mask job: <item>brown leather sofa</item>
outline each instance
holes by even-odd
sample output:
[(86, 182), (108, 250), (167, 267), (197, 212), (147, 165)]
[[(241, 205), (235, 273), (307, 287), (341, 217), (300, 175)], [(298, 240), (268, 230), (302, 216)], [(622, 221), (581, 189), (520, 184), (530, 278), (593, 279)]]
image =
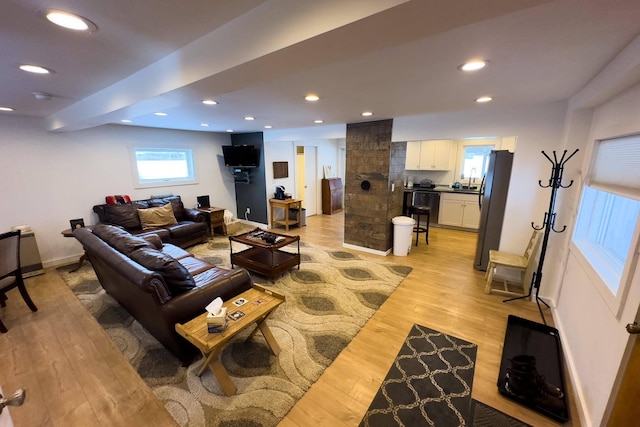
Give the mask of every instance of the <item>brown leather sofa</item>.
[[(125, 204), (103, 204), (93, 206), (93, 210), (98, 216), (100, 224), (109, 224), (121, 226), (132, 234), (142, 236), (152, 234), (158, 234), (163, 242), (173, 244), (183, 248), (206, 241), (208, 236), (207, 214), (195, 209), (185, 208), (180, 196), (171, 196), (169, 197), (138, 200)], [(138, 209), (158, 208), (166, 205), (167, 203), (171, 204), (176, 223), (148, 228), (144, 228), (138, 213)]]
[(158, 236), (148, 235), (144, 238), (132, 235), (119, 227), (108, 225), (97, 225), (91, 228), (81, 228), (74, 230), (74, 235), (82, 244), (102, 287), (148, 331), (184, 364), (192, 362), (197, 349), (175, 332), (175, 324), (185, 322), (205, 312), (205, 307), (217, 297), (227, 300), (251, 288), (253, 282), (245, 269), (226, 270), (212, 265), (195, 257), (187, 251), (172, 244), (162, 243)]

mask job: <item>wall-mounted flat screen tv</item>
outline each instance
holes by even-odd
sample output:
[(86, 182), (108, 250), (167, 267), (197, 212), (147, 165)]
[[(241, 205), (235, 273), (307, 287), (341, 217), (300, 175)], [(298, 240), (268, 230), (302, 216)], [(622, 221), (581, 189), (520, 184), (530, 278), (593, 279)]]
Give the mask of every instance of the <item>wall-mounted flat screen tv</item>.
[(254, 168), (259, 166), (260, 158), (260, 150), (251, 145), (239, 145), (235, 146), (222, 146), (224, 161), (226, 166), (240, 168)]

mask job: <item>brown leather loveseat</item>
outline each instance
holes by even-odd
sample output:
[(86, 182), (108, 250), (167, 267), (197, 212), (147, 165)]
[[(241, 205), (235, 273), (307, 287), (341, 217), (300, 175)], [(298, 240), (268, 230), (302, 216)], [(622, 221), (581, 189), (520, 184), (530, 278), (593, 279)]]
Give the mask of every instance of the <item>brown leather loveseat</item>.
[(119, 227), (108, 225), (97, 225), (91, 228), (81, 228), (74, 230), (74, 235), (82, 244), (102, 287), (149, 332), (184, 364), (190, 363), (198, 350), (175, 332), (175, 324), (185, 322), (205, 312), (205, 307), (217, 297), (227, 300), (251, 288), (253, 282), (245, 269), (229, 270), (217, 267), (195, 257), (187, 251), (172, 244), (162, 243), (158, 236), (141, 237), (132, 235)]
[[(207, 218), (206, 214), (195, 209), (185, 208), (180, 196), (167, 197), (138, 200), (123, 204), (103, 204), (93, 206), (93, 211), (98, 215), (99, 223), (117, 225), (124, 228), (132, 234), (142, 236), (152, 234), (158, 234), (163, 242), (174, 244), (183, 248), (206, 241), (208, 234)], [(170, 208), (166, 207), (170, 202)]]

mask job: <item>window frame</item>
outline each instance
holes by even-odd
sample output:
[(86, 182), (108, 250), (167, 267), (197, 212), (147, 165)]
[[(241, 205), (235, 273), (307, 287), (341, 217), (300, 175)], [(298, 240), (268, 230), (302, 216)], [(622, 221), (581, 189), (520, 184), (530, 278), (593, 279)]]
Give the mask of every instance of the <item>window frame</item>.
[[(478, 139), (468, 139), (459, 141), (459, 149), (458, 160), (456, 165), (457, 169), (457, 174), (456, 172), (457, 179), (466, 180), (470, 178), (464, 176), (464, 169), (465, 151), (467, 147), (483, 146), (492, 147), (491, 150), (495, 150), (500, 149), (501, 141), (497, 138), (480, 138)], [(485, 175), (486, 171), (478, 171), (476, 176), (472, 177), (476, 179), (481, 178)], [(488, 160), (487, 165), (488, 167)]]
[[(569, 240), (570, 248), (578, 261), (587, 272), (595, 288), (614, 316), (619, 319), (622, 313), (627, 296), (631, 286), (640, 254), (640, 212), (636, 217), (630, 242), (625, 261), (619, 276), (617, 291), (613, 291), (608, 280), (618, 274), (612, 272), (607, 258), (613, 258), (606, 249), (587, 242), (586, 237), (580, 243), (576, 241), (576, 232), (589, 233), (589, 226), (580, 231), (581, 221), (596, 219), (599, 225), (595, 230), (601, 233), (611, 221), (603, 221), (598, 215), (606, 215), (606, 212), (594, 212), (597, 206), (592, 205), (589, 211), (583, 211), (583, 204), (587, 188), (600, 192), (608, 199), (603, 204), (611, 203), (609, 195), (617, 196), (640, 201), (638, 194), (631, 192), (626, 188), (620, 188), (591, 182), (595, 168), (598, 147), (601, 142), (617, 139), (612, 138), (607, 140), (598, 140), (594, 141), (589, 171), (580, 190), (580, 196), (576, 208), (576, 215), (571, 236)], [(596, 240), (602, 240), (603, 236), (599, 235)]]
[[(161, 144), (145, 145), (137, 144), (129, 146), (130, 159), (133, 179), (133, 185), (135, 189), (152, 188), (169, 187), (185, 185), (198, 185), (196, 160), (197, 156), (195, 147), (187, 145), (183, 146), (177, 145), (159, 145)], [(144, 179), (140, 178), (138, 167), (137, 156), (138, 151), (176, 152), (185, 153), (187, 159), (188, 178), (172, 178)]]

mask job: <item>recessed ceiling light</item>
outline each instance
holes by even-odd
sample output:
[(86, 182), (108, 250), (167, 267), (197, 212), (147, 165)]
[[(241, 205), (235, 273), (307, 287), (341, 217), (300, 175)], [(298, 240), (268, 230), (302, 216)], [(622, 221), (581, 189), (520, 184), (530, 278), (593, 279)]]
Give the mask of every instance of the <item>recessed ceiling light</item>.
[(16, 111), (13, 108), (9, 107), (0, 107), (0, 111), (10, 112), (12, 111)]
[(474, 71), (479, 70), (483, 68), (487, 65), (488, 61), (484, 60), (471, 60), (459, 66), (459, 70), (460, 69), (464, 71)]
[(23, 64), (19, 66), (20, 69), (27, 72), (39, 74), (49, 74), (54, 73), (54, 71), (50, 69), (40, 66), (29, 64)]
[(59, 26), (76, 31), (94, 32), (98, 29), (97, 25), (88, 19), (72, 13), (60, 10), (48, 9), (46, 10), (38, 11), (38, 14), (42, 16), (49, 21)]
[(366, 112), (361, 113), (361, 115), (366, 117), (374, 115), (373, 114), (373, 112), (368, 111), (364, 111)]
[(264, 128), (267, 129), (272, 129), (272, 125), (265, 125)]
[(489, 96), (484, 96), (477, 98), (475, 101), (479, 103), (485, 103), (489, 102), (493, 100), (493, 98)]
[(158, 116), (167, 116), (168, 114), (164, 112), (155, 112), (154, 114)]
[(132, 120), (128, 119), (122, 119), (121, 122), (124, 123), (132, 123)]
[(207, 123), (201, 123), (200, 126), (204, 127), (208, 127), (210, 125)]
[(321, 120), (317, 119), (319, 120), (314, 120), (314, 123), (319, 124), (321, 124), (325, 121)]
[(230, 133), (235, 131), (232, 129), (228, 129), (225, 131)]
[(36, 99), (40, 101), (43, 100), (51, 100), (53, 96), (51, 94), (43, 92), (32, 92), (32, 93)]
[(251, 121), (256, 119), (252, 116), (246, 116), (245, 115), (244, 120)]
[(202, 100), (202, 103), (206, 105), (217, 105), (218, 103), (218, 102), (212, 99), (204, 99), (206, 100)]
[(312, 102), (318, 101), (319, 100), (319, 96), (315, 94), (309, 94), (305, 96), (305, 100)]

